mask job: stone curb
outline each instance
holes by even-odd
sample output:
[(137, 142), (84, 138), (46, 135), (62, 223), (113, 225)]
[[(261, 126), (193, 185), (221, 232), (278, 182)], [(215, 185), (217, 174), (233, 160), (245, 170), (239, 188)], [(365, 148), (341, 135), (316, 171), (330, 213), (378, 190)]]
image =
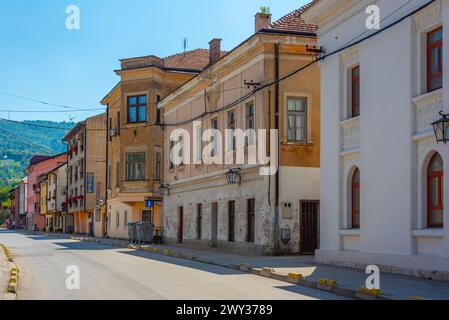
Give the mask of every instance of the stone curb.
[(148, 253), (153, 253), (166, 256), (203, 263), (223, 267), (230, 269), (236, 270), (250, 274), (285, 282), (296, 285), (333, 293), (348, 298), (359, 300), (393, 300), (380, 294), (371, 294), (357, 290), (349, 289), (339, 286), (335, 280), (329, 279), (319, 279), (319, 281), (307, 280), (301, 274), (295, 273), (291, 273), (287, 275), (278, 273), (272, 268), (254, 268), (247, 264), (234, 265), (219, 263), (195, 257), (192, 253), (185, 253), (175, 252), (168, 249), (161, 251), (161, 249), (155, 246), (141, 247), (143, 246), (126, 243), (117, 243), (105, 241), (94, 238), (71, 236), (66, 239), (70, 239), (79, 241), (90, 242), (116, 247), (127, 248), (132, 250), (141, 251)]
[(17, 299), (18, 295), (19, 277), (19, 269), (15, 263), (9, 252), (8, 248), (4, 245), (0, 243), (0, 246), (7, 260), (7, 266), (9, 270), (9, 274), (8, 283), (6, 290), (5, 299), (8, 300), (12, 300)]

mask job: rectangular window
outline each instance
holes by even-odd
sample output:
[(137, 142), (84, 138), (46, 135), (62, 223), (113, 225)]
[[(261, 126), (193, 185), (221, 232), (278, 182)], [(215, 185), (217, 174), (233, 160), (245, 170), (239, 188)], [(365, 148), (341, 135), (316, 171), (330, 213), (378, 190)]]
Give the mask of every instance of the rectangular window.
[(197, 207), (197, 239), (200, 240), (201, 240), (202, 236), (202, 204), (198, 204)]
[(112, 179), (112, 168), (111, 164), (108, 164), (107, 175), (107, 188), (110, 189), (111, 189), (112, 181), (111, 183)]
[(442, 88), (443, 84), (443, 41), (442, 34), (443, 36), (443, 31), (442, 27), (432, 31), (427, 34), (427, 91), (430, 92)]
[(108, 127), (109, 131), (108, 129), (109, 137), (109, 141), (112, 141), (112, 128), (113, 130), (112, 125), (112, 117), (110, 117), (109, 120), (109, 129)]
[(156, 151), (155, 154), (155, 165), (154, 180), (159, 181), (161, 181), (162, 165), (162, 156), (160, 151)]
[[(255, 108), (254, 100), (246, 105), (246, 130), (250, 129), (255, 130)], [(255, 142), (255, 131), (252, 133), (247, 137), (246, 136), (245, 141), (246, 145), (253, 145)]]
[(125, 209), (124, 214), (124, 219), (123, 228), (127, 228), (128, 222), (128, 213)]
[(179, 166), (183, 166), (184, 164), (184, 142), (182, 134), (180, 137), (179, 135), (179, 141), (178, 139), (179, 146), (181, 146), (179, 150), (179, 156), (181, 160), (180, 164), (179, 165)]
[(201, 162), (202, 154), (202, 129), (201, 122), (199, 125), (193, 126), (195, 134), (194, 150), (195, 155), (194, 162), (194, 163), (198, 163)]
[[(211, 157), (215, 157), (216, 153), (217, 155), (218, 143), (218, 138), (216, 132), (215, 132), (213, 136), (213, 145), (214, 147), (211, 153)], [(218, 118), (216, 117), (211, 119), (211, 129), (218, 130)]]
[(255, 240), (255, 199), (248, 199), (247, 202), (247, 241), (250, 242), (254, 242)]
[(118, 187), (120, 186), (120, 163), (118, 160), (116, 163), (116, 174), (115, 172), (116, 176), (115, 179), (116, 181), (115, 186)]
[(351, 116), (352, 118), (357, 117), (360, 115), (360, 66), (357, 66), (351, 69)]
[(287, 137), (289, 142), (307, 142), (307, 98), (288, 98), (287, 103), (288, 104), (287, 111), (287, 119), (288, 123), (287, 128)]
[(141, 95), (139, 96), (132, 96), (128, 97), (127, 101), (128, 117), (128, 123), (133, 123), (146, 122), (147, 120), (147, 99), (146, 95)]
[(116, 215), (116, 228), (119, 228), (120, 226), (120, 214), (117, 210)]
[(141, 221), (146, 222), (153, 222), (153, 217), (151, 213), (153, 213), (149, 210), (142, 210), (141, 213)]
[[(232, 111), (228, 111), (227, 116), (227, 129), (232, 130), (233, 133), (236, 128), (236, 115), (235, 110), (230, 110)], [(228, 151), (235, 150), (236, 145), (236, 141), (234, 136), (229, 140)]]
[(228, 202), (228, 241), (230, 242), (234, 242), (235, 240), (235, 202), (234, 200)]
[(117, 127), (116, 129), (117, 131), (117, 135), (120, 135), (120, 129), (121, 123), (120, 116), (120, 112), (117, 112), (117, 125), (116, 123)]
[(156, 125), (162, 124), (161, 123), (161, 111), (158, 107), (157, 104), (161, 101), (161, 97), (162, 96), (158, 95), (156, 97)]
[(169, 168), (170, 170), (174, 169), (174, 164), (171, 157), (171, 152), (174, 147), (174, 141), (170, 141), (169, 144), (168, 156), (169, 160)]
[(127, 153), (126, 156), (126, 180), (129, 181), (141, 181), (145, 180), (145, 172), (146, 158), (145, 153)]

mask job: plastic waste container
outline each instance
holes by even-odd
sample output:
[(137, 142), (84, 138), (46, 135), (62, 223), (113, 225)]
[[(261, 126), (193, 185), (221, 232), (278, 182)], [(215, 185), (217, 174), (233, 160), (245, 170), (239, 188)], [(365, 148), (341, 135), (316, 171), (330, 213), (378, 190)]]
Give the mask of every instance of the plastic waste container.
[(138, 243), (151, 243), (153, 239), (153, 231), (154, 227), (153, 223), (149, 222), (139, 222), (136, 224), (137, 234), (137, 239)]
[(137, 240), (137, 234), (136, 223), (134, 222), (128, 222), (128, 232), (129, 242), (132, 243), (136, 242)]

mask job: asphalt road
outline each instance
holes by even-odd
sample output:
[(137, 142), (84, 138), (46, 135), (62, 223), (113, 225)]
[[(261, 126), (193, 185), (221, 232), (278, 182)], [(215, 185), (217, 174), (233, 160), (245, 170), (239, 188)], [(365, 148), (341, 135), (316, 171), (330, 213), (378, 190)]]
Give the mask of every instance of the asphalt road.
[[(264, 300), (269, 299), (280, 300), (343, 299), (333, 294), (294, 285), (217, 266), (143, 252), (97, 244), (81, 242), (65, 239), (21, 234), (0, 230), (0, 242), (7, 246), (20, 270), (19, 299), (77, 300), (82, 299), (138, 299), (163, 300), (168, 299), (191, 300), (199, 299), (203, 300), (216, 299), (222, 300), (247, 299)], [(66, 280), (70, 275), (65, 272), (68, 266), (78, 266), (80, 273), (80, 289), (69, 290), (66, 286)]]

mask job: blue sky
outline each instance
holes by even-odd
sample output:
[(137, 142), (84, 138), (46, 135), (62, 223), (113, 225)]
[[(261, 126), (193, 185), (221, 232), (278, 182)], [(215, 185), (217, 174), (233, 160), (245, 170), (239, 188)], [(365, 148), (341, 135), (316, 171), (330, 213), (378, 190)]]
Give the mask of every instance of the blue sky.
[[(183, 50), (183, 39), (188, 37), (188, 49), (207, 48), (210, 40), (216, 37), (223, 39), (222, 45), (224, 50), (230, 50), (251, 35), (254, 30), (254, 15), (261, 6), (269, 6), (274, 20), (305, 4), (308, 0), (105, 0), (81, 0), (77, 1), (53, 0), (0, 0), (0, 91), (63, 105), (67, 105), (79, 108), (101, 108), (99, 102), (117, 82), (118, 78), (112, 71), (119, 68), (118, 59), (122, 58), (152, 54), (163, 57)], [(60, 111), (65, 109), (40, 104), (0, 94), (0, 110), (12, 110)], [(9, 113), (11, 120), (32, 120), (39, 119), (63, 121), (69, 121), (68, 113), (41, 113)], [(66, 30), (65, 23), (67, 16), (65, 12), (67, 6), (74, 4), (80, 8), (80, 30)], [(102, 111), (80, 112), (69, 113), (78, 121)], [(0, 118), (8, 118), (8, 113), (0, 111)]]

